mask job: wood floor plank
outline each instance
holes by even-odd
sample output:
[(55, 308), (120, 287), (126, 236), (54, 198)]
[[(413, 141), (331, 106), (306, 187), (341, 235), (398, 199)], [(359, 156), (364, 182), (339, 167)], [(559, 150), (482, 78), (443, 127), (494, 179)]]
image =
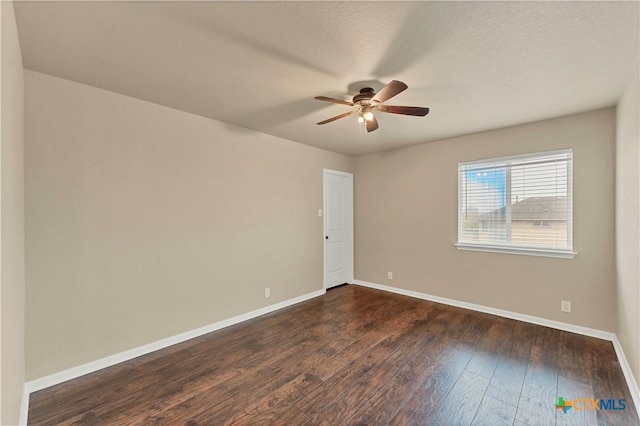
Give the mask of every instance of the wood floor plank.
[[(634, 405), (611, 343), (562, 331), (349, 284), (332, 290), (322, 296), (173, 346), (32, 394), (30, 400), (28, 424), (57, 425), (147, 425), (272, 424), (279, 425), (358, 424), (381, 425), (468, 424), (507, 424), (522, 425), (573, 424), (639, 424)], [(627, 409), (566, 414), (563, 418), (554, 406), (558, 395), (626, 399)]]
[(463, 424), (467, 425), (472, 423), (480, 406), (482, 400), (490, 379), (470, 372), (466, 369), (460, 377), (450, 392), (450, 397), (446, 398), (439, 407), (434, 419), (432, 423), (440, 425), (458, 425)]
[(493, 398), (485, 394), (476, 413), (472, 425), (477, 426), (481, 425), (486, 426), (507, 425), (513, 423), (516, 411), (516, 407)]
[[(253, 388), (231, 398), (223, 399), (210, 399), (207, 404), (199, 404), (196, 406), (192, 406), (185, 410), (185, 407), (179, 406), (167, 413), (166, 420), (159, 424), (169, 425), (188, 422), (191, 424), (225, 424), (236, 416), (241, 416), (244, 412), (255, 408), (263, 401), (271, 397), (274, 393), (279, 395), (286, 389), (290, 387), (296, 388), (303, 385), (308, 385), (305, 381), (306, 377), (299, 375), (300, 376), (270, 377), (266, 379), (262, 386)], [(286, 405), (287, 410), (290, 405)]]
[(625, 410), (597, 410), (598, 424), (624, 425), (629, 424), (637, 424), (637, 412), (629, 391), (628, 387), (624, 385), (624, 377), (617, 359), (609, 355), (612, 346), (611, 342), (602, 341), (592, 342), (591, 348), (592, 362), (591, 371), (592, 369), (591, 384), (595, 398), (608, 400), (609, 399), (617, 400), (622, 399), (625, 401)]
[(536, 326), (519, 321), (509, 320), (510, 340), (511, 344), (510, 348), (503, 353), (491, 379), (486, 395), (503, 402), (517, 407), (521, 393), (531, 352), (531, 348), (536, 336)]
[(314, 416), (320, 412), (335, 399), (347, 392), (357, 382), (380, 363), (396, 351), (396, 337), (386, 339), (374, 347), (363, 356), (359, 362), (350, 364), (338, 373), (325, 380), (323, 386), (316, 389), (301, 397), (295, 404), (295, 405), (309, 415)]
[(425, 419), (432, 419), (435, 415), (440, 407), (444, 402), (460, 376), (461, 376), (472, 355), (467, 352), (451, 348), (444, 349), (440, 357), (434, 362), (424, 383), (419, 389), (415, 390), (408, 400), (400, 407), (396, 415), (391, 419), (390, 424), (397, 425), (409, 424), (419, 422), (425, 423)]
[(290, 426), (294, 425), (301, 426), (305, 426), (310, 424), (310, 417), (304, 413), (295, 406), (290, 406), (287, 410), (273, 421), (274, 426)]
[(493, 377), (495, 371), (500, 359), (499, 355), (482, 351), (479, 351), (475, 353), (467, 366), (467, 370), (473, 373), (484, 377), (490, 379)]
[(557, 400), (557, 372), (529, 365), (527, 371), (518, 403), (516, 419), (526, 424), (555, 424), (555, 410), (553, 405)]
[(500, 361), (490, 381), (486, 394), (488, 396), (513, 406), (517, 408), (521, 393), (527, 370), (527, 365), (524, 361), (515, 359), (503, 358)]
[(151, 424), (164, 425), (175, 424), (188, 421), (193, 413), (199, 412), (204, 407), (218, 404), (222, 401), (232, 400), (230, 395), (226, 390), (223, 385), (218, 385), (213, 389), (216, 391), (204, 390), (197, 392), (190, 391), (177, 394), (175, 398), (150, 407), (145, 407), (127, 418), (122, 417), (105, 422), (95, 423), (93, 424), (136, 424), (139, 422), (143, 424)]
[(207, 412), (202, 418), (202, 424), (269, 424), (279, 417), (281, 413), (292, 407), (299, 394), (318, 386), (321, 382), (317, 377), (307, 374), (303, 374), (295, 377), (290, 381), (278, 388), (274, 390), (268, 395), (260, 399), (247, 395), (247, 400), (250, 401), (245, 410), (238, 412), (238, 403), (233, 409), (226, 412), (214, 413)]
[(362, 405), (355, 407), (343, 417), (351, 423), (366, 424), (389, 424), (414, 393), (423, 386), (427, 379), (432, 373), (432, 368), (435, 359), (430, 356), (430, 350), (427, 350), (415, 357), (401, 369), (399, 373), (392, 378), (377, 391), (373, 391), (373, 396), (367, 400), (363, 400)]
[(394, 344), (395, 350), (384, 359), (379, 361), (356, 382), (349, 387), (346, 392), (334, 396), (332, 402), (327, 405), (312, 418), (312, 422), (325, 422), (337, 424), (346, 419), (359, 407), (366, 403), (378, 390), (382, 388), (417, 357), (421, 355), (425, 363), (429, 362), (428, 357), (423, 356), (429, 341), (429, 334), (423, 329), (415, 329), (402, 336)]
[(557, 401), (558, 351), (559, 353), (560, 332), (542, 326), (538, 331), (533, 345), (520, 397), (516, 414), (516, 419), (527, 424), (555, 424), (555, 411), (553, 404)]
[(402, 372), (398, 374), (381, 389), (375, 393), (373, 397), (355, 408), (350, 412), (344, 414), (349, 424), (360, 424), (364, 425), (377, 424), (387, 424), (394, 416), (408, 398), (412, 391), (412, 384), (415, 378), (408, 374)]

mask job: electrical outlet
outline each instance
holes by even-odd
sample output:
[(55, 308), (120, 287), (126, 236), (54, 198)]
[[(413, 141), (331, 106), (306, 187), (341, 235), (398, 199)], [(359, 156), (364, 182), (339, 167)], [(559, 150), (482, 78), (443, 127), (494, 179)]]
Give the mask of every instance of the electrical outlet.
[(394, 279), (393, 278), (393, 274), (392, 272), (388, 272), (387, 278), (390, 280)]
[(571, 313), (571, 302), (562, 300), (561, 303), (561, 310), (562, 312)]
[(269, 298), (270, 296), (270, 288), (265, 288), (264, 292), (265, 298)]

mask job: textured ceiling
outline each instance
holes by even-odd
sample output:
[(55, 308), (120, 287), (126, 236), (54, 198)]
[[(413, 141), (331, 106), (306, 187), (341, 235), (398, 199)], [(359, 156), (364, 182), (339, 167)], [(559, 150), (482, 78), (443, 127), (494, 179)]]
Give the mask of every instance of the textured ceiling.
[[(18, 2), (15, 7), (25, 68), (65, 78), (314, 146), (352, 155), (379, 151), (614, 105), (632, 76), (639, 49), (639, 2), (54, 2)], [(349, 99), (368, 81), (377, 89), (392, 79), (404, 81), (410, 88), (386, 103), (431, 107), (431, 112), (426, 118), (377, 114), (381, 129), (367, 134), (352, 116), (320, 127), (314, 123), (347, 111), (348, 107), (313, 100), (316, 94)]]

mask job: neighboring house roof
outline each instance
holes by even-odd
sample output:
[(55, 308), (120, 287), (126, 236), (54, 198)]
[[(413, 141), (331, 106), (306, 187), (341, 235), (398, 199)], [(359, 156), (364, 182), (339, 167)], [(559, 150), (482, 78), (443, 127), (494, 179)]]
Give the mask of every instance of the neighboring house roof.
[[(512, 220), (527, 221), (537, 221), (541, 220), (550, 221), (558, 221), (567, 220), (567, 197), (530, 197), (516, 203), (511, 206), (511, 212)], [(506, 207), (503, 207), (483, 215), (483, 220), (503, 220), (505, 216), (505, 211)]]

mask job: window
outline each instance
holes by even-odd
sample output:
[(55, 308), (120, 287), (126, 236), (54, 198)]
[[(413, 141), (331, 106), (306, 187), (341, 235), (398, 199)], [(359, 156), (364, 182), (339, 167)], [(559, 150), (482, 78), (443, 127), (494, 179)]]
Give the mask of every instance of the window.
[(556, 151), (462, 163), (458, 165), (459, 198), (458, 207), (458, 242), (456, 246), (460, 249), (574, 258), (572, 243), (572, 150)]

